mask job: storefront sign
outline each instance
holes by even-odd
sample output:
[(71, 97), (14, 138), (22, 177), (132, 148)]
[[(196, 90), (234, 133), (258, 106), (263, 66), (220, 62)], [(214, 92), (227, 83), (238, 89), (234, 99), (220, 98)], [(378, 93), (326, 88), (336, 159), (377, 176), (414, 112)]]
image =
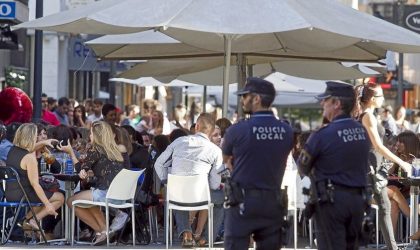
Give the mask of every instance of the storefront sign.
[(15, 19), (16, 17), (16, 4), (15, 2), (7, 1), (0, 1), (0, 19)]
[(415, 32), (420, 33), (420, 6), (413, 5), (406, 5), (404, 8), (404, 27), (410, 30)]

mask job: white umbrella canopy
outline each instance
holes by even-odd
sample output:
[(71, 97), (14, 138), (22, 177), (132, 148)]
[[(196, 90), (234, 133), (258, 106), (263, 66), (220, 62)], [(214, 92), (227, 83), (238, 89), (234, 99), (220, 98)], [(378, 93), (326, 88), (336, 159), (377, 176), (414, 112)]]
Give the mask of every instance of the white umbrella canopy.
[(258, 1), (252, 0), (233, 1), (219, 0), (152, 0), (102, 0), (83, 7), (62, 12), (17, 25), (15, 28), (31, 28), (63, 32), (95, 34), (111, 34), (132, 33), (156, 28), (160, 31), (178, 40), (197, 47), (214, 51), (225, 52), (224, 35), (228, 35), (232, 41), (232, 52), (265, 52), (272, 51), (276, 54), (290, 54), (323, 53), (326, 58), (340, 57), (344, 60), (351, 58), (355, 60), (374, 60), (384, 57), (386, 50), (390, 50), (398, 52), (420, 52), (420, 36), (412, 32), (370, 15), (357, 11), (334, 0), (316, 0), (312, 1), (302, 0), (262, 0)]
[(198, 48), (178, 41), (162, 33), (150, 30), (148, 31), (129, 34), (115, 35), (106, 35), (86, 42), (87, 45), (92, 48), (98, 58), (105, 60), (123, 60), (163, 58), (201, 57), (213, 55), (218, 56), (222, 55), (221, 53)]
[[(217, 53), (187, 45), (161, 33), (152, 31), (146, 31), (132, 34), (114, 35), (108, 35), (86, 42), (94, 51), (97, 57), (110, 60), (149, 59), (176, 58), (179, 60), (167, 60), (151, 61), (143, 63), (126, 73), (123, 77), (134, 79), (144, 75), (157, 76), (173, 75), (185, 74), (205, 70), (219, 66), (223, 66), (224, 62), (222, 57)], [(380, 73), (367, 67), (383, 67), (382, 65), (375, 63), (371, 63), (367, 66), (352, 62), (338, 63), (338, 62), (303, 59), (271, 57), (260, 53), (260, 57), (250, 54), (245, 55), (246, 64), (250, 64), (255, 65), (254, 69), (258, 72), (265, 72), (257, 74), (267, 74), (274, 71), (280, 71), (286, 74), (307, 78), (316, 79), (338, 79), (342, 80), (362, 78)], [(236, 53), (231, 60), (232, 65), (236, 64)], [(191, 58), (181, 60), (179, 58)]]
[[(387, 50), (416, 53), (420, 52), (420, 35), (364, 13), (357, 11), (334, 0), (258, 0), (247, 0), (237, 1), (215, 0), (103, 0), (93, 4), (44, 17), (39, 19), (19, 24), (14, 28), (33, 28), (53, 31), (94, 34), (111, 34), (132, 33), (151, 29), (155, 29), (187, 44), (204, 49), (221, 52), (226, 55), (224, 77), (224, 101), (228, 98), (227, 87), (229, 78), (230, 56), (232, 52), (261, 52), (282, 55), (340, 61), (370, 61), (384, 58)], [(224, 116), (226, 111), (224, 103)]]
[[(378, 75), (382, 73), (370, 68), (375, 66), (376, 68), (383, 67), (382, 65), (373, 63), (368, 66), (358, 63), (345, 63), (322, 61), (287, 59), (280, 61), (276, 58), (247, 56), (247, 65), (253, 65), (253, 76), (264, 76), (276, 71), (279, 71), (285, 74), (306, 78), (323, 80), (332, 79), (341, 80), (356, 79)], [(177, 79), (189, 82), (206, 85), (221, 85), (223, 81), (223, 57), (212, 57), (210, 58), (178, 59), (158, 60), (150, 60), (146, 62), (140, 63), (119, 75), (121, 78), (133, 79), (150, 76), (159, 79), (166, 77), (169, 79)], [(233, 57), (230, 69), (230, 75), (229, 83), (237, 82), (237, 67)]]

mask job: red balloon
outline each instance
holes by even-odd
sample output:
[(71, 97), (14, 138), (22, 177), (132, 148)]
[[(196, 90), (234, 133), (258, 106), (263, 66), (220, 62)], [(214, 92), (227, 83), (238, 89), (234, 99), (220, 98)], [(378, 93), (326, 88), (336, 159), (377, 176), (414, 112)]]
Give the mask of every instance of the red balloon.
[(7, 125), (13, 122), (22, 122), (20, 123), (30, 122), (32, 119), (33, 109), (33, 105), (31, 100), (25, 92), (18, 88), (14, 87), (9, 87), (4, 89), (0, 93), (0, 119)]

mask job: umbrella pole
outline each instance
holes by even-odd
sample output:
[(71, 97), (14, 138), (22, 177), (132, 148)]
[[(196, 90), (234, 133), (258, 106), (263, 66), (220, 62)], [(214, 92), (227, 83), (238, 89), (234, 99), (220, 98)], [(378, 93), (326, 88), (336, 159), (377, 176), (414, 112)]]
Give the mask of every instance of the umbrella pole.
[(203, 85), (203, 95), (202, 99), (203, 101), (202, 100), (203, 105), (202, 103), (203, 107), (202, 105), (203, 111), (204, 113), (208, 111), (206, 110), (207, 98), (207, 85)]
[(223, 100), (222, 109), (223, 107), (222, 114), (223, 118), (227, 118), (228, 104), (229, 84), (229, 79), (230, 79), (229, 75), (230, 71), (231, 55), (231, 48), (232, 36), (230, 35), (224, 35), (224, 55), (225, 63), (224, 68), (223, 89)]
[[(245, 84), (246, 80), (246, 66), (247, 68), (246, 60), (245, 56), (242, 53), (238, 53), (237, 56), (237, 71), (238, 77), (237, 75), (238, 85), (237, 89), (239, 90), (243, 88)], [(238, 116), (239, 118), (243, 118), (244, 116), (242, 107), (241, 102), (240, 96), (238, 96), (237, 99), (237, 108)]]

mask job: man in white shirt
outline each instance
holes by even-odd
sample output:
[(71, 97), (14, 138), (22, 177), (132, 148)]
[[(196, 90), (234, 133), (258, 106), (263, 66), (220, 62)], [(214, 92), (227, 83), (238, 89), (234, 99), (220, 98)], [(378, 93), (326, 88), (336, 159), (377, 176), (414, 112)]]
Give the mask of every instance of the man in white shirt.
[(102, 114), (102, 110), (103, 102), (99, 99), (95, 99), (93, 102), (93, 108), (92, 108), (94, 113), (88, 116), (87, 118), (87, 122), (89, 125), (96, 121), (98, 121), (102, 119), (103, 118)]
[[(220, 148), (209, 140), (215, 126), (215, 122), (211, 115), (206, 113), (202, 113), (197, 120), (196, 127), (196, 134), (187, 136), (180, 137), (170, 144), (164, 152), (159, 156), (154, 165), (157, 174), (161, 180), (167, 179), (168, 167), (171, 167), (169, 171), (172, 174), (186, 176), (201, 174), (209, 174), (209, 185), (212, 190), (220, 189), (221, 183), (221, 176), (218, 174), (219, 168), (222, 164), (222, 152)], [(176, 219), (178, 232), (183, 236), (182, 247), (192, 247), (194, 243), (193, 240), (191, 226), (189, 223), (189, 211), (173, 211)]]

